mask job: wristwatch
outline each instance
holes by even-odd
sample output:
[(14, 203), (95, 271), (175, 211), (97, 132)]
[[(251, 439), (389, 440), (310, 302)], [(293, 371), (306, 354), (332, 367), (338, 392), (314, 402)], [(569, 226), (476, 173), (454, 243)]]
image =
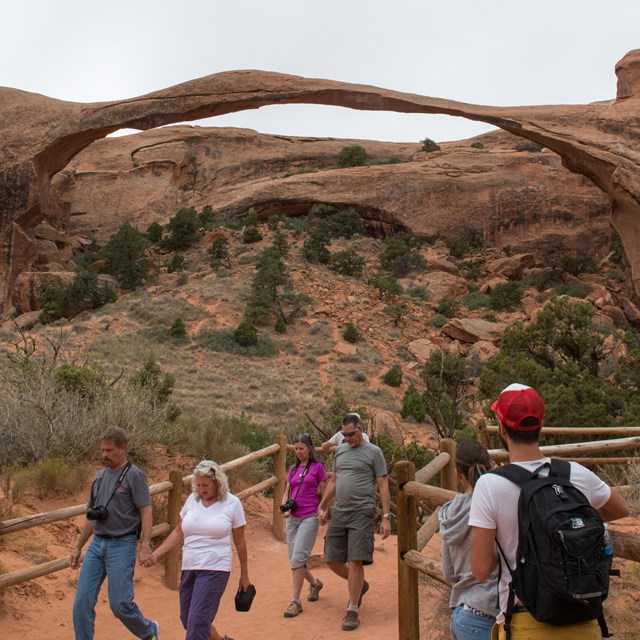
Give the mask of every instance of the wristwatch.
[(392, 513), (388, 512), (390, 513), (386, 513), (382, 514), (382, 518), (389, 520), (391, 519)]

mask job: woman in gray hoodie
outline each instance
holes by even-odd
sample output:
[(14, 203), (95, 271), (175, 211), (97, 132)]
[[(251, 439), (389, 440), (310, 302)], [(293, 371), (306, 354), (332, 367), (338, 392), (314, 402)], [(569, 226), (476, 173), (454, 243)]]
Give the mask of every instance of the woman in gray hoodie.
[(498, 611), (497, 604), (497, 569), (488, 581), (480, 583), (472, 576), (470, 554), (471, 534), (468, 521), (472, 492), (478, 478), (490, 469), (491, 462), (487, 449), (476, 440), (465, 440), (457, 449), (455, 460), (458, 478), (464, 488), (464, 492), (442, 506), (439, 516), (442, 545), (442, 564), (445, 577), (453, 583), (449, 606), (453, 609), (451, 620), (451, 636), (453, 640), (490, 640), (492, 628)]

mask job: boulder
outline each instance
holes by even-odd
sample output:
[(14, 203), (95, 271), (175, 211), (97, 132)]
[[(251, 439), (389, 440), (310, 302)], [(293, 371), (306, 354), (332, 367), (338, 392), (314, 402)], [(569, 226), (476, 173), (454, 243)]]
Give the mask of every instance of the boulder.
[(407, 345), (407, 349), (416, 359), (420, 363), (424, 363), (428, 361), (432, 354), (440, 348), (429, 339), (425, 338), (421, 338), (411, 342)]
[(520, 280), (525, 269), (532, 267), (535, 261), (533, 254), (529, 253), (524, 253), (506, 257), (489, 262), (486, 266), (488, 272), (494, 276), (499, 276), (511, 280)]
[(499, 348), (492, 342), (484, 340), (480, 340), (470, 345), (467, 351), (467, 357), (471, 358), (475, 356), (480, 363), (484, 364), (497, 355)]
[(353, 356), (357, 354), (357, 349), (354, 345), (345, 341), (338, 341), (333, 347), (332, 351), (340, 355), (346, 355)]
[(468, 343), (475, 343), (479, 341), (487, 341), (499, 346), (506, 324), (502, 323), (496, 323), (478, 318), (454, 318), (447, 323), (443, 328), (443, 332), (453, 339)]
[(455, 297), (463, 295), (469, 290), (466, 282), (463, 278), (444, 272), (428, 273), (419, 279), (419, 282), (426, 287), (430, 295), (430, 301), (436, 304), (449, 297)]

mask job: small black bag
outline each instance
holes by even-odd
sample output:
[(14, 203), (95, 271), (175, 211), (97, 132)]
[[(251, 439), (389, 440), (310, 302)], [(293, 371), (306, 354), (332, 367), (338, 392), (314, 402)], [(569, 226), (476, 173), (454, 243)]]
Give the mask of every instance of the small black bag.
[(235, 605), (236, 611), (243, 612), (248, 612), (250, 609), (254, 598), (256, 594), (256, 590), (254, 585), (250, 584), (244, 592), (240, 587), (236, 594), (235, 599)]

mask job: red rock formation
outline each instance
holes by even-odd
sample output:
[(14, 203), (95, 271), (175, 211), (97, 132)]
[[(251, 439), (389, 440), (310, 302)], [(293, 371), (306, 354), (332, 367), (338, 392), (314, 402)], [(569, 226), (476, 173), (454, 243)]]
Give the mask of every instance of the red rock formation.
[(640, 50), (634, 50), (625, 56), (616, 67), (619, 79), (618, 98), (614, 101), (583, 105), (516, 107), (495, 107), (474, 105), (398, 92), (367, 86), (256, 71), (236, 71), (209, 76), (136, 98), (114, 102), (86, 104), (69, 103), (8, 88), (0, 90), (0, 119), (3, 129), (0, 156), (0, 302), (5, 303), (12, 283), (18, 273), (27, 269), (33, 259), (33, 239), (29, 232), (49, 210), (49, 186), (52, 176), (63, 168), (81, 150), (94, 141), (120, 128), (148, 129), (178, 121), (193, 120), (276, 103), (307, 103), (337, 105), (358, 109), (453, 115), (485, 122), (543, 145), (559, 154), (567, 168), (587, 177), (610, 197), (612, 204), (612, 222), (622, 237), (634, 295), (640, 295), (640, 247), (634, 242), (640, 230), (640, 158), (636, 150), (640, 129), (639, 109)]

